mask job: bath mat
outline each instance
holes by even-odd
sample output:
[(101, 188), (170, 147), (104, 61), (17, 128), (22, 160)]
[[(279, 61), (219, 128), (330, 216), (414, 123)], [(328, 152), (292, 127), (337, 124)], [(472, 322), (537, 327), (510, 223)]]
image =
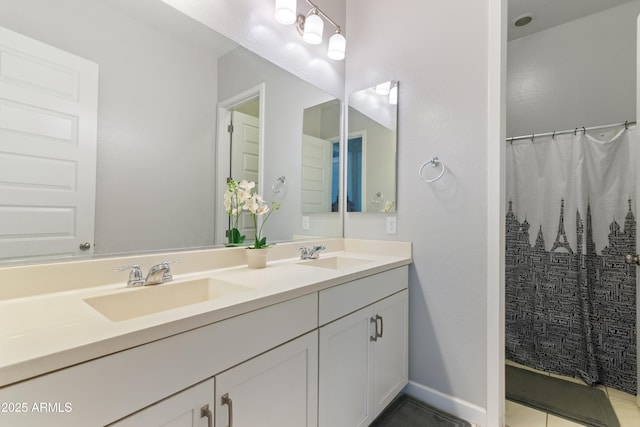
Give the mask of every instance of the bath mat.
[(556, 415), (563, 418), (592, 427), (620, 427), (619, 422), (604, 391), (599, 389), (571, 382), (511, 366), (506, 366), (506, 399), (515, 402)]
[(404, 394), (400, 394), (373, 422), (369, 427), (471, 427), (471, 424), (435, 408), (421, 401)]

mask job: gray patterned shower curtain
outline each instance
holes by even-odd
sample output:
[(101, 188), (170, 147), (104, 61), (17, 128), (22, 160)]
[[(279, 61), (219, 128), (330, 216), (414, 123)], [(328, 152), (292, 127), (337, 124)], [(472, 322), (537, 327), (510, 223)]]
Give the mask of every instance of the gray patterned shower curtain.
[(589, 384), (603, 384), (631, 393), (636, 394), (636, 267), (624, 263), (624, 256), (629, 253), (635, 254), (636, 229), (635, 216), (635, 164), (638, 136), (634, 128), (627, 130), (619, 128), (593, 135), (588, 132), (507, 142), (506, 285), (506, 359), (548, 372), (580, 378)]

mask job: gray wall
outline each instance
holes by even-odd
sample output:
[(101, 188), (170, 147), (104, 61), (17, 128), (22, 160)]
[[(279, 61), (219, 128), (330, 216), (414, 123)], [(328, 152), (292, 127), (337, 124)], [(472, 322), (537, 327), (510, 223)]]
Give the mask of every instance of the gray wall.
[(517, 136), (617, 123), (636, 119), (636, 36), (637, 18), (640, 11), (640, 1), (637, 0), (537, 33), (508, 42), (507, 87), (507, 136)]
[[(490, 126), (497, 126), (487, 111), (499, 86), (491, 88), (489, 70), (496, 65), (490, 62), (491, 43), (489, 22), (501, 9), (495, 2), (498, 12), (492, 10), (491, 1), (455, 2), (425, 2), (399, 0), (390, 7), (388, 3), (365, 0), (348, 0), (346, 4), (350, 36), (346, 75), (347, 91), (358, 90), (378, 82), (393, 79), (399, 79), (398, 203), (396, 236), (385, 235), (384, 215), (349, 215), (345, 226), (347, 237), (412, 240), (414, 263), (410, 271), (410, 378), (413, 392), (438, 406), (484, 421), (484, 411), (488, 404), (487, 356), (489, 331), (487, 327), (489, 285), (498, 289), (499, 282), (488, 284), (488, 268), (498, 265), (499, 254), (488, 251), (488, 223), (497, 219), (488, 216), (491, 208), (494, 215), (501, 202), (489, 188), (489, 145), (500, 141), (489, 141)], [(419, 180), (418, 171), (421, 163), (437, 155), (449, 169), (442, 179), (430, 185)]]

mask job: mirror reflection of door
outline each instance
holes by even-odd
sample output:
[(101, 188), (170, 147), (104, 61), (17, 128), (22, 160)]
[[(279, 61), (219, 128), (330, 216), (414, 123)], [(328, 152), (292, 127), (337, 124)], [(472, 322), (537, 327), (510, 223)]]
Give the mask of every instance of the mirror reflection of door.
[(340, 125), (340, 102), (332, 98), (331, 100), (306, 108), (303, 114), (302, 157), (302, 213), (307, 214), (314, 214), (338, 212), (339, 206), (339, 185), (340, 147), (339, 143)]
[[(229, 129), (230, 158), (229, 163), (230, 173), (228, 177), (238, 182), (245, 180), (255, 182), (258, 186), (259, 168), (259, 98), (254, 98), (246, 102), (233, 108), (230, 115), (231, 121)], [(239, 223), (239, 232), (248, 239), (255, 234), (255, 230), (253, 222), (250, 216), (245, 212), (241, 217)]]
[(363, 135), (349, 137), (347, 151), (347, 175), (346, 179), (347, 185), (347, 212), (359, 212), (363, 211), (363, 197), (366, 193), (364, 175), (365, 177), (365, 164), (363, 160), (365, 157), (364, 153), (365, 149), (365, 143)]
[(332, 142), (309, 135), (303, 134), (302, 139), (302, 181), (303, 203), (303, 212), (308, 213), (313, 213), (328, 212), (330, 209), (330, 204), (332, 200), (332, 166), (333, 158), (332, 149)]
[(0, 100), (0, 258), (24, 258), (50, 256), (87, 255), (93, 253), (96, 172), (98, 64), (9, 30), (0, 27), (0, 47), (2, 59)]

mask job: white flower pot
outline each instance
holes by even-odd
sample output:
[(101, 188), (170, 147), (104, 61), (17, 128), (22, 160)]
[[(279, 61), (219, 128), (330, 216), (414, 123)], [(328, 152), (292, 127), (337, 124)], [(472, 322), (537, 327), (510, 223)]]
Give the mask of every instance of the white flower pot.
[(262, 248), (258, 249), (252, 248), (246, 248), (247, 263), (248, 267), (256, 269), (261, 268), (265, 268), (266, 266), (268, 251), (269, 248)]

